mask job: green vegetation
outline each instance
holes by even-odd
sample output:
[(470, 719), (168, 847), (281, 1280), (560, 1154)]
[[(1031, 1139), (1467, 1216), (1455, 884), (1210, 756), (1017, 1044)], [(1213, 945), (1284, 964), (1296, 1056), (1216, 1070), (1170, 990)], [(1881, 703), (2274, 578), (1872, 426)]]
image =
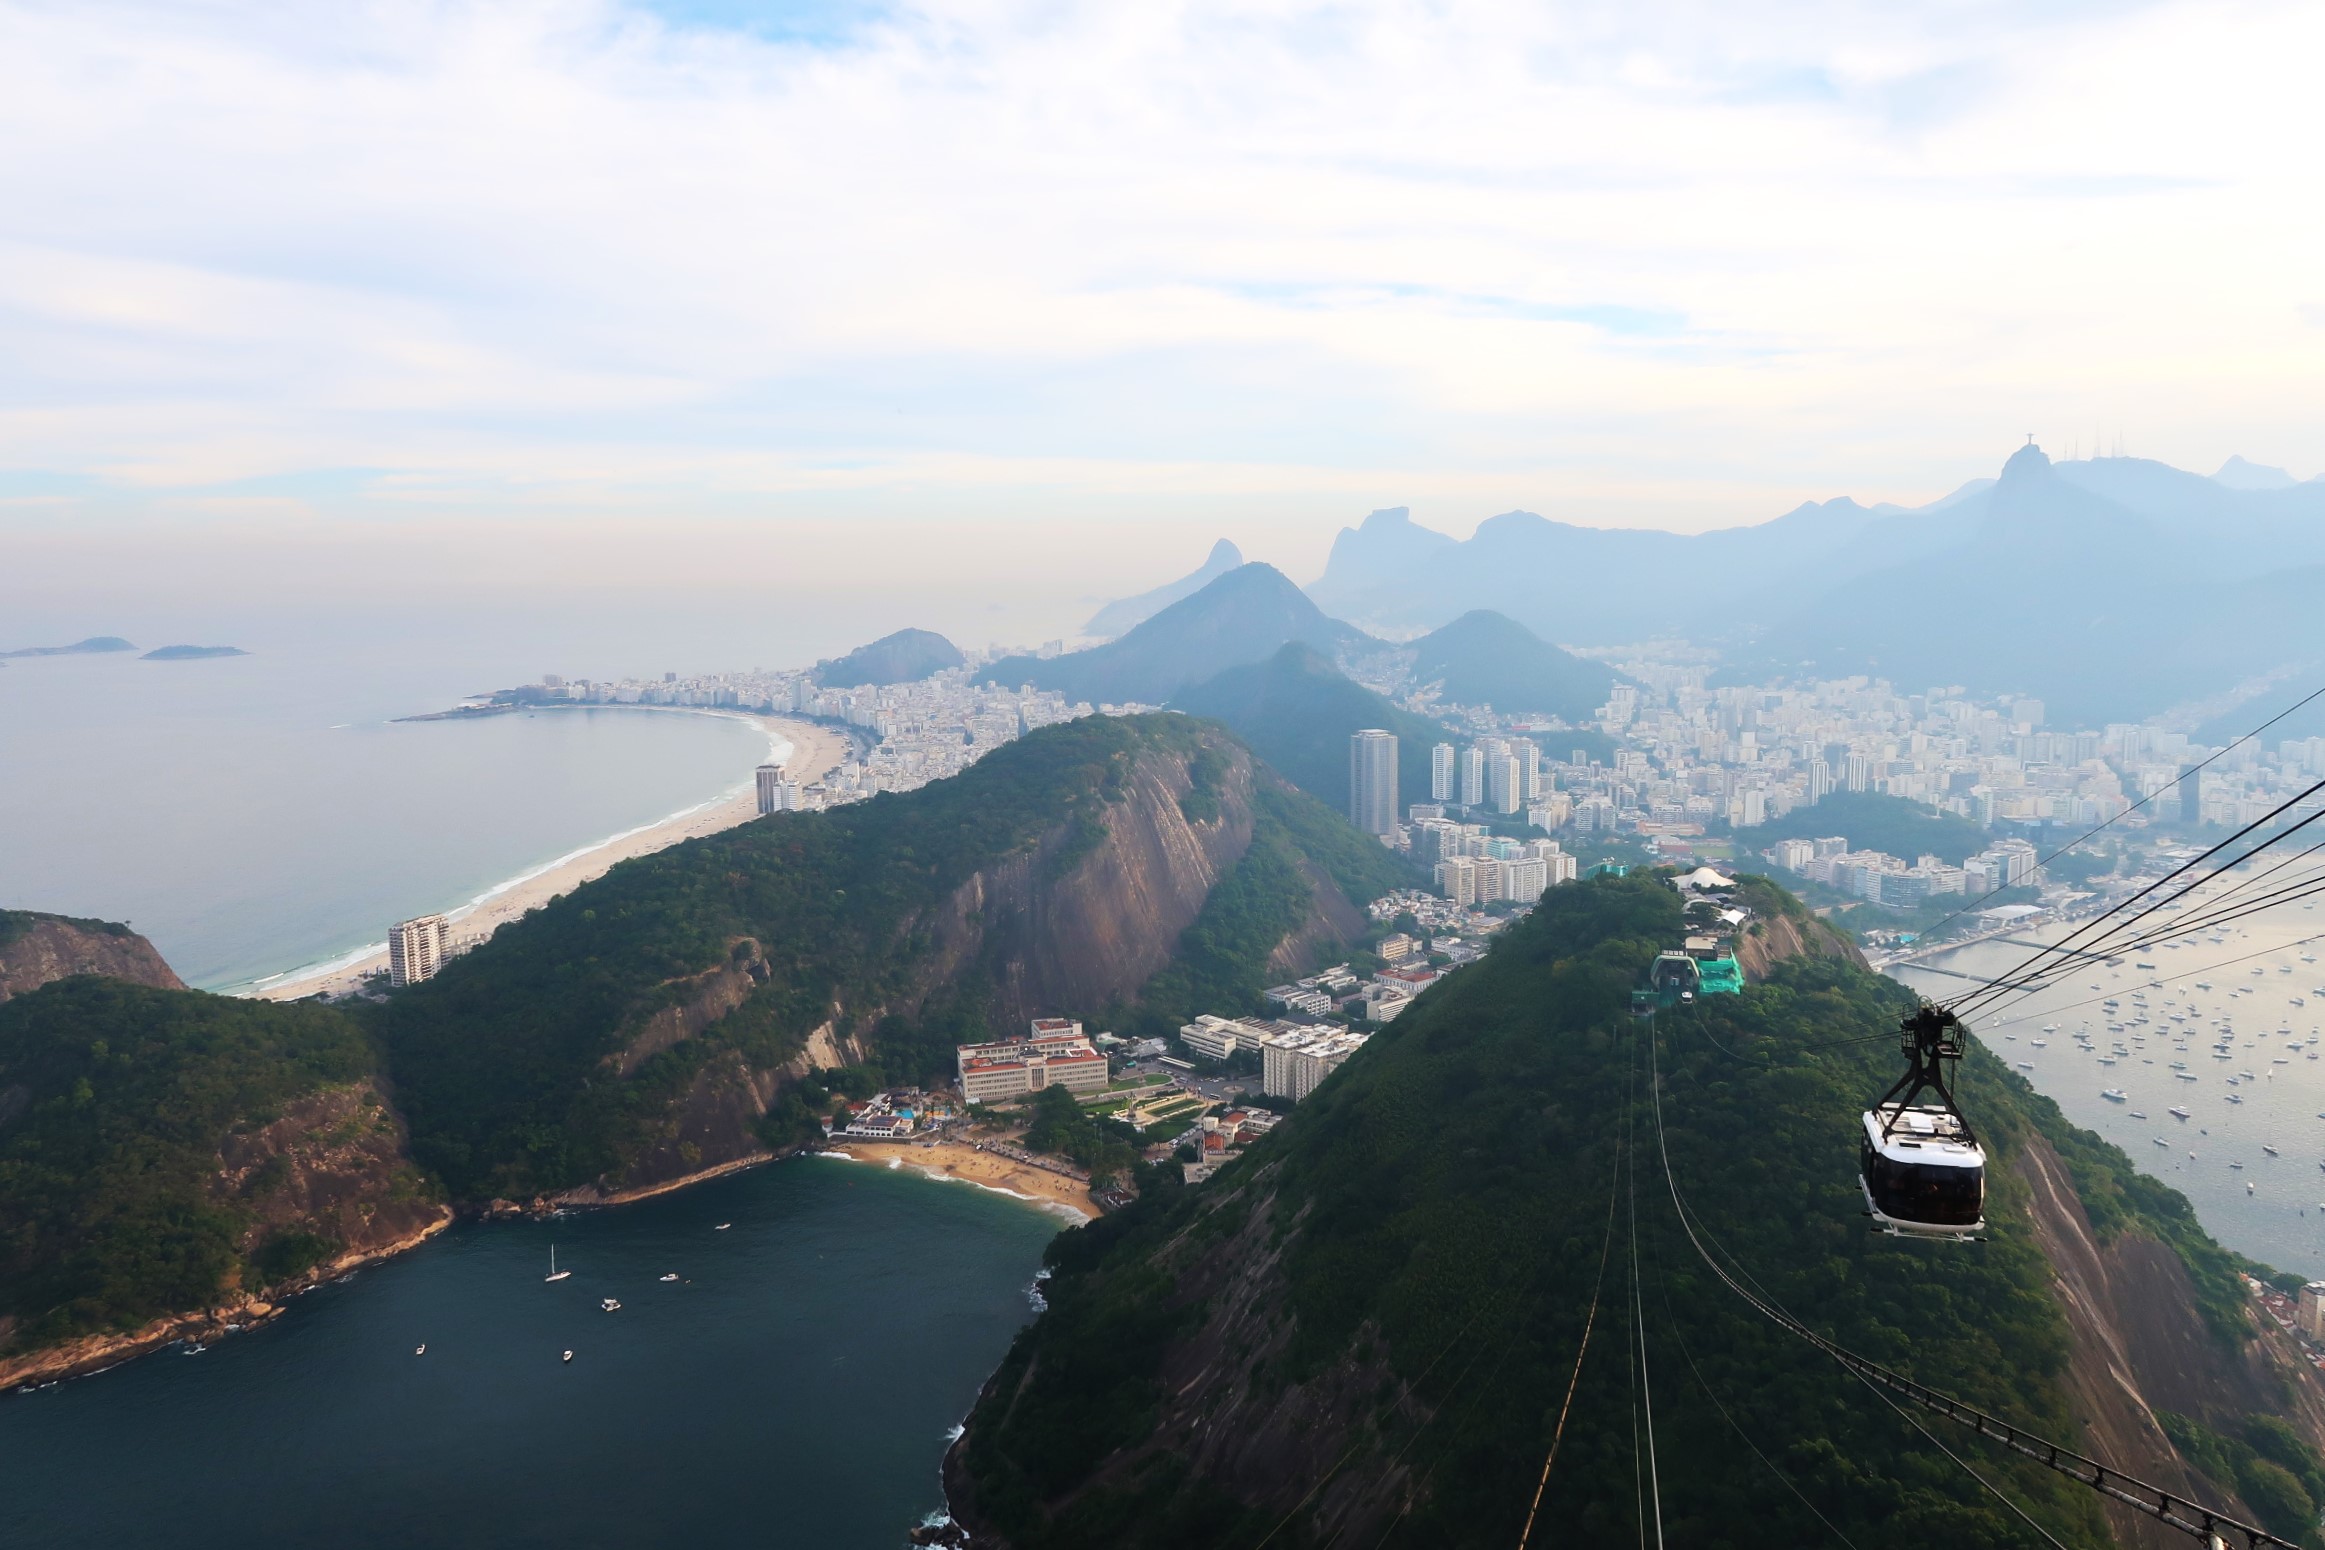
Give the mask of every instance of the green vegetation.
[[(1597, 1334), (1543, 1509), (1559, 1544), (1628, 1544), (1636, 1535), (1625, 1301), (1633, 1201), (1646, 1340), (1653, 1366), (1665, 1520), (1673, 1542), (1790, 1548), (1824, 1532), (1731, 1430), (1725, 1410), (1840, 1530), (1855, 1541), (2030, 1546), (2040, 1541), (1859, 1385), (1734, 1299), (1711, 1275), (1675, 1221), (1645, 1084), (1660, 1068), (1671, 1174), (1695, 1214), (1780, 1304), (1837, 1340), (2047, 1436), (2077, 1435), (2063, 1382), (2070, 1343), (2012, 1162), (2039, 1134), (2092, 1179), (2110, 1231), (2155, 1231), (2188, 1258), (2209, 1305), (2220, 1288), (2216, 1255), (2172, 1193), (2144, 1182), (1980, 1049), (1962, 1083), (1991, 1149), (1991, 1239), (1972, 1252), (1867, 1233), (1854, 1169), (1857, 1112), (1893, 1075), (1888, 1041), (1833, 1045), (1893, 1029), (1911, 994), (1835, 959), (1794, 960), (1743, 994), (1639, 1024), (1622, 1015), (1630, 987), (1681, 928), (1678, 899), (1652, 876), (1555, 889), (1484, 960), (1429, 992), (1249, 1154), (1199, 1190), (1162, 1193), (1053, 1245), (1049, 1312), (1020, 1338), (972, 1418), (961, 1461), (974, 1512), (1024, 1550), (1107, 1542), (1131, 1550), (1190, 1542), (1253, 1550), (1290, 1514), (1271, 1544), (1317, 1547), (1341, 1532), (1309, 1517), (1319, 1503), (1385, 1502), (1350, 1532), (1362, 1545), (1505, 1546), (1516, 1541), (1592, 1300), (1611, 1193), (1620, 1210)], [(2087, 1489), (1971, 1442), (1977, 1463), (2069, 1546), (2108, 1543), (2097, 1500)], [(1242, 1436), (1278, 1438), (1270, 1462), (1216, 1475), (1181, 1448), (1231, 1407)], [(1241, 1378), (1198, 1387), (1213, 1409), (1177, 1397), (1188, 1373), (1215, 1362)]]
[(2192, 1418), (2165, 1411), (2158, 1416), (2173, 1444), (2222, 1490), (2232, 1490), (2252, 1507), (2263, 1528), (2307, 1546), (2325, 1545), (2317, 1523), (2321, 1505), (2325, 1505), (2325, 1463), (2284, 1421), (2265, 1415), (2240, 1416), (2227, 1424), (2233, 1429), (2224, 1432)]
[[(413, 1154), (460, 1198), (528, 1195), (620, 1175), (709, 1062), (734, 1054), (761, 1071), (792, 1061), (836, 1008), (884, 1011), (868, 1028), (841, 1014), (834, 1032), (860, 1036), (877, 1068), (867, 1079), (918, 1082), (950, 1076), (954, 1044), (991, 1036), (997, 987), (1015, 968), (1017, 922), (999, 921), (981, 956), (940, 969), (934, 919), (972, 874), (1022, 856), (1046, 879), (1064, 878), (1106, 839), (1105, 813), (1125, 798), (1133, 763), (1146, 754), (1186, 760), (1195, 802), (1216, 804), (1236, 748), (1223, 732), (1179, 716), (1089, 718), (1045, 729), (991, 754), (959, 777), (819, 814), (782, 814), (628, 863), (514, 924), (432, 980), (392, 997), (375, 1016), (412, 1129)], [(1253, 847), (1212, 895), (1170, 966), (1124, 1018), (1178, 1025), (1216, 993), (1254, 1000), (1268, 954), (1306, 917), (1318, 873), (1365, 899), (1406, 876), (1400, 861), (1309, 798), (1261, 776)], [(702, 975), (725, 966), (754, 978), (744, 1003), (692, 1037), (636, 1060), (625, 1078), (612, 1065), (652, 1014), (698, 995)], [(825, 1103), (786, 1093), (759, 1128), (771, 1147), (811, 1140)]]
[(1049, 1087), (1035, 1096), (1029, 1107), (1031, 1118), (1022, 1143), (1030, 1150), (1066, 1157), (1089, 1172), (1094, 1186), (1105, 1187), (1135, 1167), (1138, 1157), (1131, 1143), (1138, 1138), (1135, 1130), (1123, 1122), (1094, 1117), (1083, 1110), (1069, 1090)]
[(134, 936), (133, 929), (124, 923), (52, 915), (16, 910), (0, 910), (0, 950), (27, 935), (42, 920), (55, 921), (83, 932), (118, 937)]
[(1293, 641), (1265, 661), (1235, 666), (1174, 696), (1171, 708), (1222, 722), (1282, 776), (1338, 811), (1346, 811), (1350, 800), (1349, 738), (1366, 727), (1387, 730), (1398, 736), (1400, 806), (1429, 799), (1431, 747), (1455, 736), (1440, 725), (1405, 711), (1339, 673), (1326, 658), (1305, 644)]
[[(954, 1043), (989, 1035), (985, 1010), (1000, 963), (976, 963), (950, 986), (927, 985), (928, 913), (980, 869), (1019, 855), (1041, 857), (1045, 845), (1085, 851), (1104, 837), (1098, 815), (1121, 798), (1134, 758), (1150, 748), (1192, 757), (1204, 746), (1198, 730), (1180, 718), (1090, 718), (1047, 729), (996, 751), (958, 778), (818, 814), (781, 814), (637, 860), (525, 917), (433, 979), (394, 997), (376, 1015), (420, 1160), (459, 1197), (524, 1196), (616, 1172), (709, 1060), (735, 1050), (760, 1070), (791, 1060), (835, 1006), (896, 1009), (867, 1034), (886, 1077), (919, 1081), (949, 1072)], [(644, 1060), (625, 1081), (605, 1066), (653, 1011), (687, 999), (694, 976), (748, 958), (748, 940), (760, 944), (763, 977), (743, 1005), (698, 1035)], [(772, 1119), (775, 1144), (800, 1139), (802, 1113)]]
[[(9, 1343), (30, 1348), (90, 1333), (131, 1328), (158, 1316), (213, 1304), (240, 1272), (238, 1242), (253, 1221), (247, 1203), (212, 1193), (221, 1143), (233, 1129), (267, 1124), (294, 1098), (373, 1074), (372, 1049), (351, 1019), (331, 1010), (151, 989), (87, 975), (58, 982), (0, 1005), (0, 1312), (20, 1321)], [(334, 1247), (311, 1234), (287, 1234), (261, 1245), (250, 1281), (269, 1282), (305, 1269)]]
[(1446, 701), (1469, 706), (1488, 704), (1504, 715), (1543, 714), (1578, 723), (1592, 718), (1622, 677), (1609, 667), (1549, 645), (1513, 619), (1491, 610), (1474, 610), (1413, 643), (1413, 677), (1418, 684), (1439, 683)]
[(1320, 870), (1348, 899), (1360, 903), (1415, 882), (1417, 874), (1403, 858), (1347, 825), (1338, 815), (1304, 792), (1262, 783), (1255, 792), (1253, 839), (1234, 871), (1213, 889), (1196, 921), (1183, 933), (1175, 959), (1142, 987), (1136, 1005), (1117, 1009), (1110, 1019), (1132, 1037), (1165, 1037), (1200, 1013), (1240, 1015), (1262, 1011), (1270, 954), (1307, 916), (1315, 890), (1309, 868)]
[(1919, 803), (1882, 793), (1835, 791), (1814, 805), (1796, 809), (1762, 825), (1737, 831), (1739, 840), (1761, 850), (1781, 839), (1843, 836), (1853, 850), (1879, 850), (1911, 862), (1923, 854), (1932, 854), (1955, 866), (1992, 843), (1988, 832), (1963, 817), (1938, 812)]

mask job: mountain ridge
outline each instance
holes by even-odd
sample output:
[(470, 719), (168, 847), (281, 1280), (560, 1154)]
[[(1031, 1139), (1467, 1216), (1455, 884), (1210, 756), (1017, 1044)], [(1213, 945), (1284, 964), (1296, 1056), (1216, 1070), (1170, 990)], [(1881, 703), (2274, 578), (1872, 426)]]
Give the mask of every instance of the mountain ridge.
[(1028, 684), (1094, 703), (1165, 704), (1181, 690), (1232, 667), (1264, 659), (1294, 640), (1332, 657), (1379, 648), (1381, 642), (1327, 615), (1299, 588), (1273, 566), (1253, 561), (1219, 576), (1191, 594), (1163, 608), (1112, 642), (1052, 658), (1021, 656), (1002, 659), (983, 668), (978, 680), (1008, 686)]
[(1245, 562), (1238, 547), (1223, 537), (1216, 541), (1202, 565), (1191, 573), (1140, 594), (1106, 603), (1083, 627), (1085, 635), (1107, 639), (1116, 638), (1170, 604), (1196, 592), (1218, 576), (1241, 566)]
[[(1733, 1437), (1744, 1427), (1824, 1518), (1854, 1540), (2031, 1546), (2025, 1528), (1822, 1357), (1728, 1297), (1672, 1219), (1672, 1191), (1779, 1303), (1835, 1339), (2069, 1446), (2097, 1436), (2166, 1483), (2289, 1532), (2325, 1490), (2319, 1380), (2253, 1321), (2236, 1262), (2202, 1233), (2184, 1199), (2063, 1118), (1979, 1046), (1964, 1076), (1989, 1153), (1989, 1241), (1971, 1250), (1902, 1243), (1865, 1232), (1855, 1176), (1856, 1110), (1889, 1079), (1888, 1054), (1833, 1042), (1894, 1023), (1911, 994), (1836, 955), (1769, 958), (1747, 992), (1634, 1022), (1624, 1004), (1656, 952), (1684, 932), (1677, 896), (1656, 877), (1637, 874), (1556, 888), (1480, 962), (1431, 989), (1250, 1152), (1199, 1186), (1169, 1189), (1052, 1247), (1047, 1306), (987, 1385), (946, 1462), (948, 1501), (976, 1547), (1322, 1544), (1485, 1546), (1517, 1542), (1555, 1429), (1564, 1439), (1540, 1506), (1552, 1543), (1628, 1543), (1635, 1531), (1632, 1364), (1612, 1344), (1626, 1340), (1624, 1243), (1634, 1230), (1644, 1320), (1662, 1457), (1660, 1511), (1677, 1539), (1773, 1549), (1812, 1541), (1822, 1529)], [(2156, 1543), (2082, 1485), (2005, 1455), (1985, 1455), (2010, 1496), (2068, 1543)], [(2282, 1439), (2248, 1415), (2257, 1398), (2285, 1419), (2297, 1468), (2203, 1481), (2156, 1417), (2170, 1406), (2183, 1435)], [(1754, 883), (1760, 943), (1807, 913), (1768, 884)], [(1562, 1404), (1593, 1305), (1609, 1346), (1590, 1348), (1568, 1416)]]

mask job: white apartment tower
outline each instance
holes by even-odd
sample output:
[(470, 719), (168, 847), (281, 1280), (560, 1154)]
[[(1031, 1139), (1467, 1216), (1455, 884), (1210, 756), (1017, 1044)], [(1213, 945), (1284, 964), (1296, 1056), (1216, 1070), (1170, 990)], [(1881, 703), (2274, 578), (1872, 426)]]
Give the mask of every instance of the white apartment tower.
[(757, 766), (756, 773), (757, 807), (760, 815), (765, 816), (784, 809), (784, 766), (770, 763)]
[(445, 916), (436, 914), (397, 923), (390, 931), (389, 952), (391, 985), (399, 988), (433, 978), (449, 955), (449, 928)]
[(1396, 832), (1398, 739), (1392, 734), (1382, 729), (1365, 729), (1352, 734), (1350, 745), (1350, 818), (1361, 831), (1380, 837), (1392, 836)]
[(1486, 799), (1486, 753), (1481, 747), (1473, 745), (1463, 751), (1461, 762), (1461, 802), (1466, 806), (1482, 806)]
[(1431, 800), (1440, 804), (1454, 800), (1456, 759), (1454, 746), (1449, 743), (1440, 743), (1433, 746), (1431, 760)]
[(1496, 811), (1505, 814), (1515, 814), (1525, 800), (1523, 767), (1519, 759), (1509, 754), (1494, 754), (1487, 759), (1488, 793), (1490, 806)]

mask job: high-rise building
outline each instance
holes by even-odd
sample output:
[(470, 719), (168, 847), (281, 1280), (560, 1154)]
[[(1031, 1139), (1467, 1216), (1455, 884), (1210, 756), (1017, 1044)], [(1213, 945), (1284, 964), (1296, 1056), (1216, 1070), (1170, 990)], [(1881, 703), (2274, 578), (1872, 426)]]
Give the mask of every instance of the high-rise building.
[(1474, 745), (1462, 751), (1461, 768), (1461, 802), (1467, 806), (1481, 806), (1486, 800), (1486, 752), (1480, 747)]
[(445, 916), (436, 914), (397, 923), (390, 931), (389, 952), (391, 985), (401, 987), (433, 978), (449, 955), (449, 927)]
[(1489, 805), (1496, 811), (1506, 814), (1516, 813), (1524, 802), (1523, 769), (1518, 758), (1508, 754), (1496, 754), (1487, 759), (1488, 793)]
[(783, 810), (782, 791), (785, 771), (783, 766), (770, 763), (758, 766), (756, 770), (756, 782), (758, 813), (763, 816)]
[(1432, 748), (1431, 763), (1431, 801), (1441, 803), (1453, 800), (1455, 789), (1455, 749), (1451, 743), (1438, 743)]
[(1863, 792), (1869, 789), (1871, 777), (1871, 762), (1867, 754), (1851, 751), (1846, 758), (1845, 788), (1852, 792)]
[(1385, 837), (1396, 833), (1398, 738), (1382, 729), (1364, 729), (1353, 734), (1350, 743), (1350, 817), (1357, 827), (1370, 834)]
[(1834, 789), (1830, 764), (1821, 757), (1814, 757), (1806, 762), (1806, 796), (1809, 803), (1819, 802)]
[(2182, 769), (2177, 782), (2181, 822), (2193, 826), (2202, 822), (2201, 792), (2202, 788), (2201, 766), (2192, 765)]
[(1511, 744), (1513, 753), (1520, 762), (1522, 778), (1522, 799), (1528, 802), (1538, 800), (1544, 792), (1545, 775), (1539, 746), (1530, 739), (1517, 739)]

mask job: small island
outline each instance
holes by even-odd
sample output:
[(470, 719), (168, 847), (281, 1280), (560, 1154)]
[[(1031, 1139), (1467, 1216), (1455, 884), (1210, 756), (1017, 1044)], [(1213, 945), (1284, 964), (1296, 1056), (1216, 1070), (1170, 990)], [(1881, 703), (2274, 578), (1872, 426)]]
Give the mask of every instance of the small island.
[(243, 649), (230, 646), (181, 645), (164, 646), (144, 653), (139, 660), (152, 661), (188, 660), (242, 656), (250, 654)]
[(88, 638), (71, 645), (21, 648), (0, 653), (0, 657), (12, 658), (96, 654), (131, 651), (136, 649), (132, 643), (119, 637), (101, 636)]

